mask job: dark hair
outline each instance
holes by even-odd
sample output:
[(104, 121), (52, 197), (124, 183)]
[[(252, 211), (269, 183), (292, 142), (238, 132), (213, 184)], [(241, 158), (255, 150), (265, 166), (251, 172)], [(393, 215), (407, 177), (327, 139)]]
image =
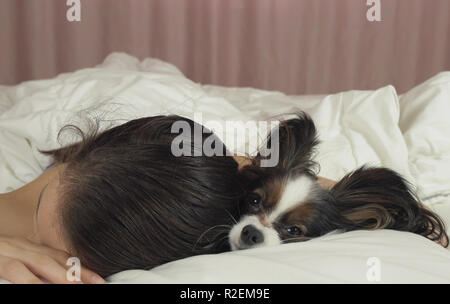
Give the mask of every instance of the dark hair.
[[(61, 213), (63, 234), (70, 240), (71, 253), (79, 257), (83, 265), (105, 277), (126, 269), (149, 269), (164, 263), (194, 255), (222, 252), (228, 249), (227, 233), (238, 214), (238, 205), (242, 192), (237, 162), (230, 156), (174, 156), (171, 152), (171, 143), (179, 134), (171, 133), (171, 126), (178, 121), (187, 122), (193, 131), (196, 124), (202, 131), (200, 145), (210, 136), (207, 129), (186, 118), (173, 115), (140, 118), (100, 133), (97, 127), (87, 135), (76, 126), (66, 126), (62, 131), (68, 128), (75, 129), (82, 137), (82, 141), (63, 148), (42, 152), (53, 157), (56, 163), (64, 163), (66, 167), (61, 177)], [(191, 135), (183, 141), (193, 150), (199, 148)]]
[(342, 228), (346, 231), (361, 229), (390, 229), (415, 233), (441, 244), (446, 248), (449, 244), (449, 240), (444, 223), (438, 215), (425, 207), (414, 192), (411, 184), (396, 172), (387, 168), (372, 168), (364, 166), (343, 177), (330, 191), (333, 197), (331, 201), (342, 218)]

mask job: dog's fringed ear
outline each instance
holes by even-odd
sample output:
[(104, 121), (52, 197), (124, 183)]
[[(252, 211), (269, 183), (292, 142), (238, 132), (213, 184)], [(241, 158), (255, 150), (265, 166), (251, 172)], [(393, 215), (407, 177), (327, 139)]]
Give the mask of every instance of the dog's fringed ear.
[[(300, 112), (296, 114), (297, 117), (279, 122), (281, 123), (277, 127), (273, 129), (266, 141), (266, 146), (271, 148), (271, 150), (277, 150), (278, 154), (278, 163), (276, 167), (289, 170), (294, 170), (301, 169), (310, 171), (315, 164), (312, 159), (315, 147), (319, 142), (314, 121), (304, 112)], [(260, 152), (254, 160), (259, 161), (263, 158)]]
[(362, 167), (345, 176), (331, 189), (331, 193), (334, 198), (334, 206), (342, 218), (341, 229), (346, 231), (362, 229), (364, 230), (389, 229), (412, 232), (426, 237), (431, 240), (441, 243), (444, 247), (448, 246), (449, 242), (444, 223), (437, 214), (425, 208), (418, 200), (407, 181), (397, 173), (387, 168), (370, 168)]

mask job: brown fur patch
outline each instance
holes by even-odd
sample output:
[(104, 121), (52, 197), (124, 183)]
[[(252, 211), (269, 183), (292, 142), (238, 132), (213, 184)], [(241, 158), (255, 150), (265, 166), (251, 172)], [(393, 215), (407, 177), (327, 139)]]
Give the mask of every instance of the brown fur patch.
[(370, 220), (375, 221), (371, 224), (367, 224), (364, 228), (370, 230), (381, 229), (385, 228), (390, 225), (393, 220), (391, 215), (385, 208), (380, 205), (374, 203), (370, 204), (354, 208), (349, 211), (343, 212), (342, 215), (349, 220), (358, 224), (362, 224)]
[(269, 213), (273, 210), (280, 200), (283, 193), (286, 185), (284, 181), (279, 179), (274, 179), (269, 181), (261, 188), (256, 189), (254, 192), (258, 194), (262, 197), (264, 204), (263, 206), (266, 212)]
[(314, 212), (315, 210), (314, 203), (307, 203), (307, 202), (300, 205), (286, 214), (286, 218), (287, 222), (298, 223), (296, 222), (301, 222), (306, 223), (313, 219)]

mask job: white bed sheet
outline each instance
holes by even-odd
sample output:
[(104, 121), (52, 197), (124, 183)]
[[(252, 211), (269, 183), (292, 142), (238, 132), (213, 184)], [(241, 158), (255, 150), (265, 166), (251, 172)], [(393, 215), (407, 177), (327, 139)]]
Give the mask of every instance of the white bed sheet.
[(418, 235), (396, 231), (380, 230), (378, 231), (355, 231), (341, 234), (329, 235), (306, 242), (226, 253), (215, 255), (207, 255), (192, 257), (162, 265), (150, 271), (130, 270), (112, 276), (109, 281), (116, 283), (220, 283), (228, 284), (251, 283), (361, 283), (450, 283), (450, 258), (448, 250)]
[[(372, 91), (351, 91), (325, 96), (288, 96), (282, 93), (251, 88), (227, 88), (194, 83), (188, 79), (174, 66), (156, 59), (139, 60), (125, 54), (110, 54), (98, 67), (61, 75), (53, 79), (26, 82), (14, 87), (0, 87), (0, 193), (10, 191), (36, 178), (49, 163), (49, 159), (39, 153), (38, 149), (59, 147), (56, 136), (60, 128), (69, 122), (83, 126), (85, 116), (101, 116), (104, 120), (104, 128), (138, 117), (172, 113), (194, 118), (194, 112), (203, 113), (203, 121), (213, 119), (223, 123), (227, 120), (267, 120), (300, 110), (308, 112), (316, 122), (322, 142), (317, 158), (321, 166), (320, 175), (337, 180), (348, 172), (364, 164), (381, 165), (395, 169), (419, 187), (438, 189), (431, 198), (426, 192), (423, 201), (437, 210), (448, 221), (450, 217), (449, 201), (447, 196), (450, 191), (449, 178), (435, 178), (428, 170), (422, 175), (410, 158), (419, 159), (430, 152), (420, 154), (413, 144), (422, 142), (421, 136), (433, 137), (432, 129), (443, 125), (431, 125), (428, 133), (420, 134), (421, 125), (430, 117), (424, 117), (416, 121), (414, 115), (403, 115), (402, 108), (408, 113), (407, 102), (401, 103), (393, 87), (389, 86)], [(419, 236), (392, 231), (374, 232), (356, 232), (325, 237), (314, 241), (271, 248), (228, 253), (216, 256), (200, 256), (170, 263), (149, 271), (134, 270), (115, 275), (111, 278), (111, 282), (291, 282), (366, 282), (367, 257), (379, 257), (383, 267), (382, 282), (450, 282), (450, 252)], [(443, 119), (450, 114), (441, 103), (446, 94), (426, 94), (428, 87), (423, 87), (420, 102), (416, 102), (416, 110), (431, 102), (435, 110), (423, 112), (435, 119)], [(433, 165), (439, 166), (439, 159), (448, 160), (448, 149), (433, 150)], [(450, 136), (438, 131), (440, 143), (450, 144)], [(415, 129), (416, 140), (403, 134), (399, 122), (405, 132)], [(444, 79), (440, 88), (448, 91), (448, 81)], [(69, 137), (63, 138), (63, 144), (77, 139)], [(249, 144), (242, 141), (240, 148), (244, 149)]]

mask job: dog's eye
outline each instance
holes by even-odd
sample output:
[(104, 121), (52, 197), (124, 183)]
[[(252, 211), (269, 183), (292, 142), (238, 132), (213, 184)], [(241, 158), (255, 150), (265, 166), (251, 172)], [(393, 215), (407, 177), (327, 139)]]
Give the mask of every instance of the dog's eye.
[(286, 229), (288, 233), (292, 235), (297, 236), (301, 235), (304, 232), (297, 226), (291, 226)]
[(247, 199), (247, 203), (252, 206), (255, 207), (257, 207), (261, 205), (261, 198), (258, 194), (254, 193), (252, 193), (248, 195)]

